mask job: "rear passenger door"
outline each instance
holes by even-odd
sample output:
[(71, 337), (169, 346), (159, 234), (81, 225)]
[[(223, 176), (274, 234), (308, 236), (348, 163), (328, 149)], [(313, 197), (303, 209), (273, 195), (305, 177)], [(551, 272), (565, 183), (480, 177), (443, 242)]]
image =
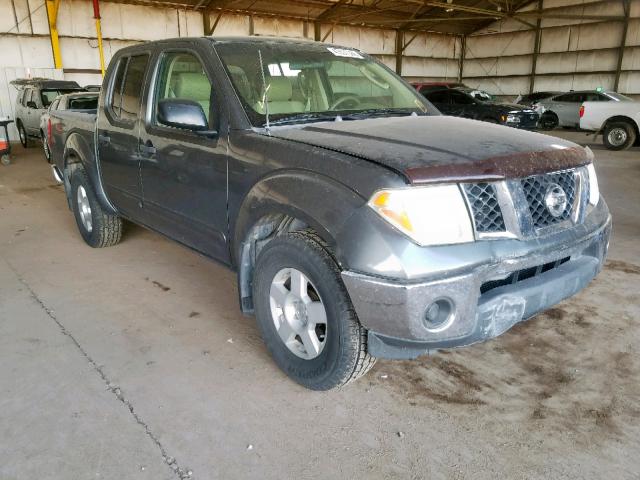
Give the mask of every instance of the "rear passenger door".
[(123, 215), (136, 219), (140, 217), (141, 197), (141, 181), (139, 172), (140, 160), (138, 139), (140, 124), (141, 99), (143, 93), (150, 54), (146, 52), (119, 58), (108, 88), (104, 108), (99, 109), (97, 140), (97, 148), (99, 155), (103, 185), (109, 198)]
[(584, 97), (581, 93), (573, 92), (559, 96), (554, 99), (553, 111), (558, 115), (560, 126), (571, 127), (579, 124), (579, 109)]
[(141, 165), (145, 217), (147, 224), (176, 240), (210, 256), (224, 261), (228, 260), (227, 233), (227, 146), (226, 137), (221, 134), (206, 136), (187, 129), (164, 125), (158, 120), (157, 109), (158, 102), (165, 99), (178, 99), (197, 102), (202, 108), (209, 124), (209, 130), (220, 132), (221, 114), (216, 95), (217, 85), (212, 71), (206, 68), (212, 64), (204, 61), (208, 52), (202, 51), (195, 45), (191, 47), (161, 51), (154, 69), (153, 86), (147, 96), (146, 117), (140, 133)]

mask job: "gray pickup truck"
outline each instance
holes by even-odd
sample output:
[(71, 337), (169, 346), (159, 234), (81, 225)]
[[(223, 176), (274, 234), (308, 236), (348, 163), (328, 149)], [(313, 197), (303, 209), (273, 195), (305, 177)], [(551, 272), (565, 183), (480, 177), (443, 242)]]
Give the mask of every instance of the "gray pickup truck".
[(255, 37), (173, 39), (120, 49), (112, 59), (101, 90), (97, 114), (51, 111), (53, 173), (63, 185), (82, 237), (93, 248), (119, 243), (124, 219), (145, 226), (236, 270), (241, 311), (255, 315), (265, 342), (277, 364), (293, 379), (311, 389), (336, 388), (366, 373), (376, 358), (408, 359), (444, 348), (465, 346), (494, 337), (584, 288), (601, 268), (608, 247), (611, 219), (605, 201), (600, 197), (591, 151), (560, 139), (471, 120), (442, 116), (434, 107), (387, 67), (358, 50), (308, 41)]

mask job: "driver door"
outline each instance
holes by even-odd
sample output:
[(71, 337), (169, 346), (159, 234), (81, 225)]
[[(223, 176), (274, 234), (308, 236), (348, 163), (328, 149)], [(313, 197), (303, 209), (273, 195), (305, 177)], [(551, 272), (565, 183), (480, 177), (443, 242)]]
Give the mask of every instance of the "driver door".
[(147, 97), (146, 118), (139, 139), (142, 178), (143, 204), (145, 223), (170, 237), (207, 255), (223, 261), (228, 261), (227, 234), (227, 144), (224, 138), (218, 134), (213, 138), (201, 135), (191, 130), (164, 125), (158, 120), (157, 107), (159, 101), (167, 98), (194, 101), (200, 104), (209, 123), (210, 130), (219, 130), (220, 114), (216, 97), (216, 84), (207, 70), (198, 50), (186, 49), (161, 51), (154, 69), (155, 77), (152, 81), (153, 88)]

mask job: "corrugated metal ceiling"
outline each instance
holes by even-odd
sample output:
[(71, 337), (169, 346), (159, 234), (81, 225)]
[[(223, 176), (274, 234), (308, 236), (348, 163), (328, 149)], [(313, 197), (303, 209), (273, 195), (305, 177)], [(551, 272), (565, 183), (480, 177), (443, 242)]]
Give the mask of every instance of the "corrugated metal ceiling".
[(204, 11), (248, 14), (305, 20), (340, 25), (352, 25), (420, 31), (432, 31), (456, 34), (469, 34), (486, 26), (498, 19), (511, 17), (534, 28), (535, 20), (530, 11), (525, 17), (514, 12), (536, 0), (436, 0), (432, 1), (412, 0), (106, 0), (115, 2), (154, 6), (169, 6)]

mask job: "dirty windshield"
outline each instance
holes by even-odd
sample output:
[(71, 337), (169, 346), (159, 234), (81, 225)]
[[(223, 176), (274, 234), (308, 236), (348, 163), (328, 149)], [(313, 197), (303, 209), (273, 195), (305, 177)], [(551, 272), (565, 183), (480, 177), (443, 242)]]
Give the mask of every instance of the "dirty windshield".
[(324, 44), (275, 42), (234, 42), (217, 42), (216, 48), (253, 125), (260, 127), (267, 123), (267, 115), (271, 125), (302, 123), (340, 118), (345, 120), (380, 116), (421, 115), (435, 110), (392, 72), (370, 57), (354, 49), (342, 48)]

